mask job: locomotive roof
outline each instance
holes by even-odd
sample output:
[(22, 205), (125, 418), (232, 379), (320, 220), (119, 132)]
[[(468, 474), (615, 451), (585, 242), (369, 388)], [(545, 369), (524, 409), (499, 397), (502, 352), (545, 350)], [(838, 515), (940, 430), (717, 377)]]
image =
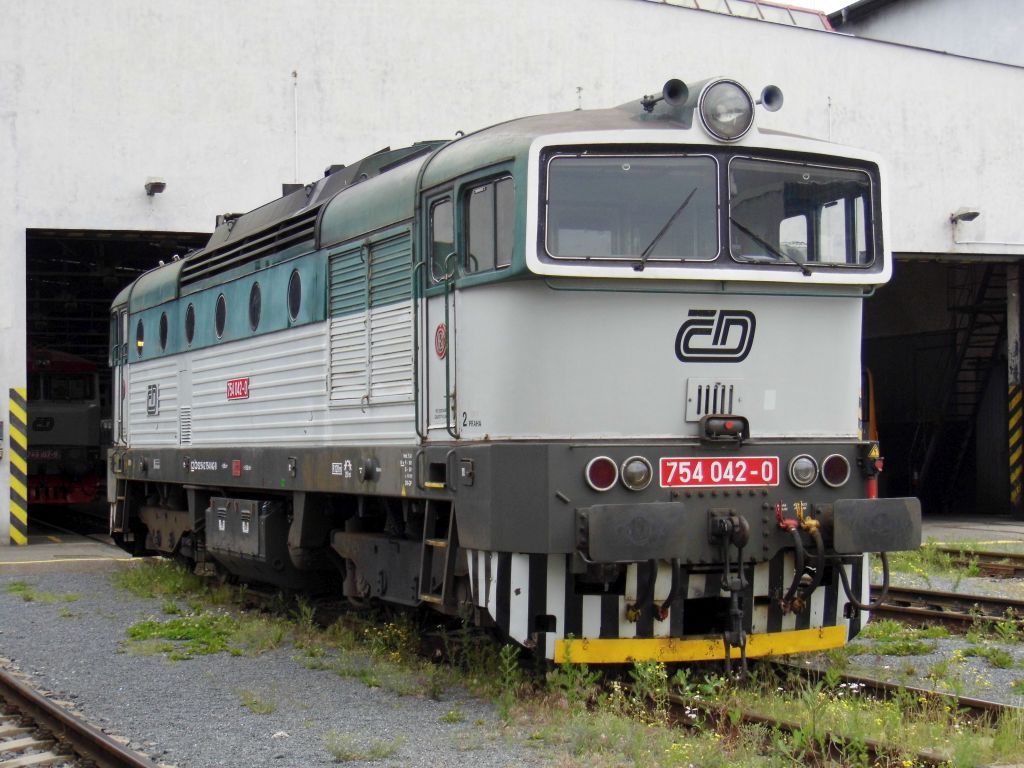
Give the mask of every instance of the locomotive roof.
[(673, 110), (659, 104), (651, 113), (644, 112), (638, 99), (618, 107), (596, 110), (581, 110), (532, 116), (515, 119), (479, 130), (448, 144), (431, 160), (423, 179), (423, 187), (428, 188), (455, 177), (469, 169), (482, 167), (516, 157), (525, 156), (534, 140), (540, 136), (570, 132), (595, 131), (660, 130), (673, 131), (690, 129), (693, 125), (692, 110)]
[[(523, 117), (486, 127), (451, 141), (426, 141), (396, 150), (385, 148), (349, 166), (331, 166), (324, 177), (245, 214), (225, 214), (204, 248), (145, 274), (118, 295), (115, 305), (129, 301), (134, 312), (174, 299), (185, 286), (222, 274), (226, 278), (265, 256), (286, 257), (309, 249), (315, 241), (326, 247), (412, 218), (418, 191), (441, 185), (470, 171), (512, 161), (524, 162), (535, 139), (542, 136), (576, 132), (671, 131), (694, 130), (694, 102), (672, 107), (661, 101), (649, 112), (644, 109), (639, 98), (617, 107), (595, 110), (580, 110)], [(714, 144), (701, 131), (695, 143)]]

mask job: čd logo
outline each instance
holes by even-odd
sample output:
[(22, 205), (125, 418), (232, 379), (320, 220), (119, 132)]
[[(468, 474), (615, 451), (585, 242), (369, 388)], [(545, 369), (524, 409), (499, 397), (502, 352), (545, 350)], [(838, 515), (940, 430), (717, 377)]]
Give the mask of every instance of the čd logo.
[(696, 309), (689, 311), (687, 321), (682, 324), (676, 336), (675, 347), (676, 357), (683, 362), (739, 362), (745, 359), (751, 350), (755, 332), (756, 320), (752, 312), (745, 310), (710, 310)]

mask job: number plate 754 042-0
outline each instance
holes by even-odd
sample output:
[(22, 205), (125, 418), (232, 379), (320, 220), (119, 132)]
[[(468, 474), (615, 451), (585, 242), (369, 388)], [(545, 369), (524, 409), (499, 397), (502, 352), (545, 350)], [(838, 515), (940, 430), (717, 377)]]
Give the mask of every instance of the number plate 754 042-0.
[(665, 457), (660, 459), (660, 487), (706, 487), (773, 486), (779, 485), (779, 457), (745, 456), (728, 458), (694, 457)]

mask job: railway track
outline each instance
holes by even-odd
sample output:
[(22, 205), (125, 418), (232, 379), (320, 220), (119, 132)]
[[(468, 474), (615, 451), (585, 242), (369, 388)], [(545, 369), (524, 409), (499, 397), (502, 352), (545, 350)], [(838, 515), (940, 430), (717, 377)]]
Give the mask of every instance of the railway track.
[[(981, 621), (996, 623), (1011, 622), (1024, 626), (1024, 600), (946, 592), (903, 587), (890, 586), (885, 603), (871, 612), (874, 617), (889, 618), (916, 624), (939, 623), (954, 629), (965, 629)], [(877, 599), (880, 587), (872, 586), (872, 600)]]
[[(727, 710), (670, 693), (669, 700), (673, 715), (679, 723), (686, 725), (688, 720), (693, 723), (694, 713), (699, 712), (698, 722), (711, 725), (719, 732), (734, 729), (740, 725), (751, 725), (765, 728), (770, 733), (779, 733), (795, 739), (800, 734), (799, 742), (803, 744), (804, 763), (809, 765), (828, 764), (846, 764), (850, 754), (864, 755), (869, 765), (900, 765), (899, 758), (906, 757), (906, 751), (897, 745), (870, 738), (851, 739), (835, 731), (826, 728), (809, 735), (807, 724), (752, 711), (731, 709)], [(932, 750), (914, 752), (914, 764), (922, 766), (940, 766), (949, 765), (950, 755)]]
[(993, 551), (973, 551), (951, 546), (940, 546), (936, 550), (950, 557), (953, 563), (959, 567), (977, 566), (980, 575), (1001, 578), (1015, 578), (1024, 576), (1024, 554)]
[(122, 745), (16, 679), (7, 671), (0, 669), (0, 766), (7, 768), (26, 768), (38, 766), (95, 766), (99, 768), (154, 768), (156, 763)]
[[(897, 694), (911, 694), (916, 698), (940, 704), (955, 704), (956, 711), (977, 719), (986, 718), (993, 721), (1006, 713), (1019, 708), (999, 702), (930, 689), (889, 682), (859, 675), (843, 673), (839, 680), (851, 687), (855, 686), (858, 691), (879, 699), (891, 698)], [(796, 675), (815, 681), (823, 677), (823, 671), (816, 668), (800, 666), (785, 662), (775, 662), (775, 668), (783, 675)]]
[[(669, 701), (675, 721), (681, 725), (712, 726), (719, 732), (735, 728), (741, 724), (763, 727), (770, 733), (783, 733), (804, 744), (806, 764), (845, 764), (850, 754), (862, 754), (870, 765), (899, 765), (910, 756), (917, 766), (942, 766), (950, 764), (950, 754), (926, 748), (910, 754), (898, 744), (877, 739), (864, 738), (852, 739), (836, 730), (823, 728), (812, 734), (808, 733), (808, 724), (766, 714), (754, 710), (730, 708), (670, 693)], [(909, 694), (916, 700), (926, 700), (952, 707), (957, 714), (992, 725), (1003, 715), (1016, 708), (1001, 703), (896, 684), (860, 676), (845, 674), (838, 680), (859, 693), (880, 699)], [(781, 679), (796, 677), (817, 681), (824, 675), (821, 670), (797, 666), (786, 662), (776, 662), (771, 664)]]

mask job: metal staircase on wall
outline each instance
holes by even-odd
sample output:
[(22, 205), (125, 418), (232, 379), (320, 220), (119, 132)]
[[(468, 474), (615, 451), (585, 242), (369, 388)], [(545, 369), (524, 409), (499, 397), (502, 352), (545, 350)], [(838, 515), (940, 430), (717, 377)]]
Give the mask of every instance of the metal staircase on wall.
[(1006, 278), (1004, 265), (992, 264), (982, 266), (965, 264), (951, 267), (947, 287), (947, 303), (955, 334), (955, 344), (945, 376), (940, 375), (939, 406), (932, 421), (917, 479), (918, 493), (948, 508), (974, 438), (977, 420), (986, 388), (1005, 345), (1006, 333)]

